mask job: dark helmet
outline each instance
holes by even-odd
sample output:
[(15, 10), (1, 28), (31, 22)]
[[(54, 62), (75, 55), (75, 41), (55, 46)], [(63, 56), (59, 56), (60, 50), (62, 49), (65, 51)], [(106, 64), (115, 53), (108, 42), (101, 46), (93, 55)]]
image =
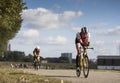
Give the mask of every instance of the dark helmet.
[(85, 33), (88, 33), (88, 31), (86, 27), (83, 27)]
[(84, 28), (81, 28), (81, 32), (84, 32)]

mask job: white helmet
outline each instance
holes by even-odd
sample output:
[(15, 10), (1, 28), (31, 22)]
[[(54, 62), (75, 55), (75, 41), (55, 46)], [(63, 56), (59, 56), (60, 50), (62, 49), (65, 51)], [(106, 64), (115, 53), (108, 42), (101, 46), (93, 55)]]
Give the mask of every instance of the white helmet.
[(38, 46), (35, 47), (38, 49), (40, 49), (40, 47)]

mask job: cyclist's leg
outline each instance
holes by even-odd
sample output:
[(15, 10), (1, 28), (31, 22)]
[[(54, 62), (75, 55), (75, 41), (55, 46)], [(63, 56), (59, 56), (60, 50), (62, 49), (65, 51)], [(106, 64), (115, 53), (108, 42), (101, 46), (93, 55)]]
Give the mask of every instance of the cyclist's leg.
[(79, 59), (79, 56), (77, 54), (76, 59), (76, 68), (79, 67), (79, 61), (78, 63)]
[(39, 64), (40, 62), (40, 56), (37, 57)]
[(83, 42), (82, 45), (84, 53), (85, 56), (87, 52), (88, 43), (87, 42)]
[(33, 60), (35, 63), (36, 56), (34, 54)]
[(77, 43), (76, 46), (77, 53), (76, 60), (76, 67), (79, 67), (80, 65), (78, 61), (81, 59), (79, 58), (81, 53), (80, 44), (81, 43)]
[(83, 46), (84, 54), (85, 56), (87, 53), (87, 47), (89, 46)]
[(87, 51), (86, 46), (82, 46), (83, 48), (83, 57), (85, 55)]
[(84, 61), (84, 66), (86, 67), (88, 63), (87, 58), (86, 60), (87, 52), (87, 47), (89, 46), (83, 46), (84, 54), (84, 58), (85, 56)]

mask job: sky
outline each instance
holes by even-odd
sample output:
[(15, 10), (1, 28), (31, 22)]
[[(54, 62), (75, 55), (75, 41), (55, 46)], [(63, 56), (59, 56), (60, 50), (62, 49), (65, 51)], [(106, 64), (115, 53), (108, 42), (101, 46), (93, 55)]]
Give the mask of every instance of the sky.
[(14, 51), (24, 51), (26, 55), (31, 54), (32, 54), (34, 49), (36, 46), (40, 46), (41, 52), (41, 56), (45, 58), (48, 57), (60, 57), (62, 52), (63, 53), (72, 53), (72, 57), (75, 58), (76, 56), (76, 52), (75, 41), (76, 33), (79, 32), (82, 27), (87, 27), (89, 31), (90, 35), (90, 47), (94, 47), (94, 50), (88, 50), (88, 54), (89, 58), (93, 59), (97, 58), (98, 55), (118, 55), (119, 53), (120, 39), (120, 4), (119, 6), (120, 0), (23, 0), (28, 8), (28, 9), (22, 11), (21, 15), (23, 20), (21, 28), (13, 39), (12, 38), (9, 42), (11, 45), (11, 50)]

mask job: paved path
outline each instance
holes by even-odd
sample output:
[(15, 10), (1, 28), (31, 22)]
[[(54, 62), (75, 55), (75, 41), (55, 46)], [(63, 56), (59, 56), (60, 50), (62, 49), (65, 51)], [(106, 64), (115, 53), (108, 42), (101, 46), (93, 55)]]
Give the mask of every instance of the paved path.
[(83, 74), (80, 74), (82, 75), (78, 78), (76, 75), (76, 74), (75, 70), (49, 70), (41, 69), (37, 71), (38, 70), (30, 69), (26, 69), (23, 71), (27, 72), (40, 75), (43, 76), (49, 77), (56, 78), (69, 81), (73, 83), (120, 83), (120, 70), (119, 72), (113, 71), (102, 71), (98, 70), (98, 71), (91, 70), (89, 74), (88, 78), (84, 78)]

